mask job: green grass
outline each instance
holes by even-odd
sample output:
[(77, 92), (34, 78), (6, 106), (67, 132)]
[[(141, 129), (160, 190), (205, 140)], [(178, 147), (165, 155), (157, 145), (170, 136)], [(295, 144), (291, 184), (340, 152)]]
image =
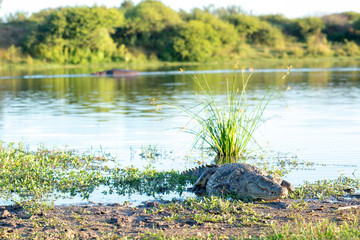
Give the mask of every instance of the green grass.
[(119, 195), (129, 195), (137, 193), (140, 194), (144, 194), (148, 196), (155, 196), (161, 194), (167, 194), (171, 192), (175, 192), (181, 195), (186, 189), (189, 183), (191, 183), (189, 179), (187, 179), (186, 175), (181, 174), (181, 172), (173, 170), (167, 171), (157, 171), (150, 166), (146, 167), (143, 171), (133, 166), (122, 168), (116, 167), (108, 172), (111, 173), (109, 183), (109, 194), (115, 193)]
[(322, 239), (331, 240), (335, 239), (340, 240), (354, 240), (360, 238), (360, 229), (357, 217), (355, 220), (346, 222), (339, 224), (330, 221), (326, 219), (315, 223), (307, 223), (303, 220), (297, 220), (292, 224), (286, 224), (283, 226), (279, 226), (272, 224), (267, 232), (260, 237), (252, 236), (245, 236), (248, 234), (239, 232), (239, 236), (215, 236), (209, 232), (207, 236), (199, 236), (183, 237), (166, 235), (163, 231), (153, 231), (138, 235), (143, 239), (200, 239), (239, 239), (243, 240), (247, 239), (270, 240), (278, 240), (282, 239), (291, 240), (315, 240)]
[[(96, 155), (84, 155), (70, 150), (48, 149), (41, 146), (35, 150), (30, 150), (22, 145), (10, 144), (6, 147), (0, 145), (0, 197), (24, 206), (40, 206), (44, 208), (49, 207), (58, 197), (66, 197), (79, 196), (88, 200), (94, 190), (100, 187), (104, 189), (103, 194), (116, 194), (126, 196), (134, 194), (141, 194), (158, 198), (165, 194), (173, 193), (182, 195), (187, 188), (197, 180), (187, 176), (176, 170), (158, 171), (150, 165), (142, 169), (133, 166), (125, 167), (115, 166), (111, 168), (107, 167), (107, 161), (114, 161), (112, 157), (106, 154)], [(349, 194), (342, 190), (354, 188), (359, 189), (360, 185), (359, 180), (343, 176), (334, 180), (324, 180), (311, 183), (306, 182), (297, 188), (289, 197), (296, 199), (313, 198), (339, 197)], [(292, 165), (302, 164), (296, 159), (283, 160), (279, 158), (280, 163), (286, 160), (286, 164), (281, 164), (270, 171), (274, 175), (278, 176), (288, 168), (292, 168)], [(253, 163), (267, 169), (271, 168), (264, 164), (268, 160), (261, 159), (261, 162)]]
[(182, 193), (190, 183), (186, 176), (175, 170), (167, 171), (157, 171), (150, 166), (147, 167), (142, 170), (131, 166), (130, 167), (120, 168), (116, 165), (112, 168), (107, 167), (107, 162), (115, 160), (107, 154), (93, 155), (88, 155), (80, 154), (71, 150), (48, 149), (41, 146), (34, 150), (30, 150), (21, 143), (17, 145), (11, 144), (4, 146), (0, 145), (0, 197), (23, 206), (40, 206), (44, 207), (51, 206), (54, 200), (58, 198), (66, 198), (77, 196), (88, 199), (94, 190), (101, 186), (105, 189), (103, 194), (111, 194), (115, 193), (119, 195), (144, 194), (151, 196), (166, 194), (172, 192)]
[[(235, 226), (240, 226), (263, 225), (271, 218), (270, 216), (258, 213), (253, 208), (253, 203), (245, 203), (239, 200), (231, 200), (212, 196), (210, 197), (205, 197), (201, 199), (197, 198), (188, 198), (183, 201), (174, 201), (169, 203), (158, 205), (160, 207), (149, 210), (148, 214), (163, 212), (169, 215), (162, 219), (170, 222), (179, 221), (190, 221), (197, 224), (210, 223), (226, 223)], [(191, 214), (187, 214), (190, 210)]]
[(295, 220), (295, 224), (287, 224), (281, 227), (273, 225), (267, 236), (261, 239), (284, 239), (288, 240), (297, 239), (311, 240), (320, 239), (360, 239), (360, 231), (359, 222), (356, 216), (355, 219), (351, 221), (345, 222), (342, 224), (337, 224), (333, 222), (330, 222), (326, 219), (322, 221), (315, 223), (308, 223), (303, 220)]
[(352, 189), (360, 189), (360, 179), (347, 177), (345, 176), (341, 176), (336, 179), (330, 180), (318, 180), (312, 183), (306, 181), (300, 186), (292, 193), (290, 195), (291, 198), (299, 199), (302, 198), (313, 198), (322, 199), (330, 197), (341, 197), (348, 194), (343, 190)]
[(102, 174), (106, 169), (104, 163), (110, 160), (106, 156), (82, 155), (70, 150), (47, 149), (41, 146), (35, 151), (30, 150), (21, 144), (10, 144), (6, 147), (0, 146), (0, 197), (4, 198), (22, 205), (30, 205), (39, 203), (62, 196), (66, 193), (70, 193), (71, 196), (79, 195), (86, 198), (99, 184), (106, 183), (106, 177)]
[[(246, 89), (252, 75), (252, 73), (246, 74), (242, 68), (241, 77), (239, 81), (237, 71), (234, 71), (233, 77), (231, 82), (227, 81), (227, 99), (221, 101), (217, 100), (215, 95), (205, 78), (201, 81), (195, 76), (189, 75), (200, 89), (202, 94), (198, 96), (199, 103), (189, 108), (170, 104), (169, 105), (178, 109), (189, 117), (191, 121), (195, 122), (199, 128), (190, 129), (183, 127), (184, 131), (195, 136), (195, 142), (194, 146), (200, 145), (201, 147), (208, 146), (220, 157), (239, 157), (248, 152), (250, 143), (257, 143), (253, 136), (255, 131), (263, 122), (263, 114), (277, 91), (276, 88), (269, 89), (266, 93), (257, 103), (254, 107), (250, 106), (246, 96)], [(290, 72), (288, 71), (283, 77), (284, 77)]]
[[(47, 206), (43, 205), (45, 201), (54, 200), (54, 191), (61, 194), (66, 193), (88, 197), (96, 187), (101, 185), (109, 187), (110, 191), (122, 195), (129, 195), (136, 193), (147, 195), (165, 194), (171, 192), (181, 193), (189, 184), (193, 183), (178, 171), (157, 171), (150, 166), (142, 170), (134, 167), (118, 168), (120, 167), (106, 168), (106, 162), (114, 160), (107, 155), (83, 155), (70, 150), (47, 149), (42, 146), (35, 150), (30, 150), (21, 144), (11, 144), (5, 147), (0, 146), (0, 197), (5, 197), (24, 206), (30, 206), (29, 212), (38, 210), (45, 211)], [(213, 225), (220, 224), (227, 224), (233, 227), (255, 226), (264, 228), (264, 234), (260, 237), (252, 236), (252, 239), (359, 239), (360, 235), (358, 212), (348, 212), (344, 222), (334, 222), (326, 219), (322, 222), (315, 222), (309, 223), (297, 218), (289, 224), (279, 226), (271, 216), (261, 212), (255, 211), (259, 204), (247, 203), (234, 199), (214, 197), (206, 197), (202, 199), (196, 198), (188, 198), (180, 201), (176, 200), (151, 208), (146, 208), (147, 214), (167, 213), (162, 220), (173, 223), (192, 222), (194, 228), (203, 224)], [(359, 180), (342, 176), (338, 179), (317, 181), (313, 183), (305, 183), (297, 188), (291, 197), (296, 199), (311, 198), (339, 197), (345, 195), (344, 189), (359, 188)], [(45, 227), (63, 229), (67, 228), (65, 222), (58, 219), (39, 220), (29, 219), (38, 230), (32, 233), (31, 238), (43, 238), (50, 237), (41, 229)], [(138, 236), (142, 238), (157, 239), (186, 239), (178, 236), (169, 236), (162, 232), (151, 231)], [(0, 229), (0, 238), (9, 239), (21, 238), (25, 239), (31, 237), (18, 235), (16, 231), (8, 233), (6, 229)], [(70, 216), (78, 222), (80, 227), (85, 228), (86, 223), (84, 215), (89, 212), (83, 211)], [(305, 210), (309, 207), (306, 201), (296, 201), (288, 208), (295, 210)], [(213, 236), (210, 231), (208, 236), (192, 237), (187, 239), (202, 239), (221, 238), (218, 236)], [(239, 236), (232, 236), (236, 239), (250, 239), (243, 232), (239, 232)], [(290, 159), (285, 165), (300, 164), (295, 159)], [(53, 233), (57, 236), (66, 232)], [(103, 239), (113, 239), (110, 236)]]

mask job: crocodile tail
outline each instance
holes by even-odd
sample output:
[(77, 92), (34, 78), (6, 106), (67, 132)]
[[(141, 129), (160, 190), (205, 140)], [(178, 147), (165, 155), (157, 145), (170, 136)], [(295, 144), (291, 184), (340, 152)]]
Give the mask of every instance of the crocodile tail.
[(197, 178), (199, 178), (207, 169), (212, 168), (217, 168), (220, 166), (216, 164), (206, 164), (208, 165), (203, 165), (195, 167), (196, 168), (188, 169), (182, 172), (183, 175), (189, 176), (193, 176)]

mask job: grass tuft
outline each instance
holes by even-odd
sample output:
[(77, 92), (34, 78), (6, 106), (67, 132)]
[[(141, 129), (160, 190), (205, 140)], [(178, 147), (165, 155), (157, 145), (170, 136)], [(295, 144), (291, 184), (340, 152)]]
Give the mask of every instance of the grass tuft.
[[(249, 144), (254, 143), (259, 146), (253, 136), (255, 131), (263, 122), (263, 115), (278, 89), (274, 88), (269, 89), (263, 97), (258, 102), (254, 107), (250, 107), (246, 95), (247, 86), (252, 75), (252, 70), (248, 75), (243, 68), (241, 74), (241, 80), (238, 79), (238, 75), (235, 69), (231, 83), (227, 81), (227, 96), (226, 103), (220, 102), (216, 100), (212, 90), (205, 78), (201, 81), (195, 76), (190, 75), (191, 79), (195, 82), (204, 94), (199, 96), (199, 103), (190, 108), (168, 104), (184, 113), (200, 127), (193, 129), (183, 128), (185, 132), (192, 134), (196, 137), (194, 146), (200, 145), (201, 146), (208, 145), (219, 157), (239, 157), (249, 151)], [(289, 74), (291, 67), (289, 67), (287, 72), (283, 77)], [(196, 110), (200, 105), (200, 111)], [(159, 104), (156, 108), (159, 109)]]

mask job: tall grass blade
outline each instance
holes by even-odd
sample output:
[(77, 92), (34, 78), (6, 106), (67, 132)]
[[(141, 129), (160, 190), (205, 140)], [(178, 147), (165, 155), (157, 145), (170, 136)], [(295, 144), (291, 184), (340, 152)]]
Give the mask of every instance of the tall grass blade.
[[(214, 94), (204, 75), (202, 82), (195, 76), (190, 75), (191, 79), (195, 82), (203, 94), (199, 95), (199, 103), (195, 106), (201, 106), (200, 110), (195, 111), (195, 107), (187, 108), (175, 105), (167, 104), (181, 111), (200, 127), (197, 129), (185, 129), (185, 132), (195, 135), (195, 141), (194, 146), (201, 145), (207, 145), (219, 156), (239, 157), (250, 151), (250, 143), (253, 143), (260, 147), (254, 137), (254, 132), (264, 123), (263, 116), (266, 109), (278, 91), (275, 87), (268, 90), (264, 96), (259, 100), (255, 107), (250, 107), (246, 95), (247, 86), (251, 78), (252, 73), (246, 75), (243, 70), (241, 74), (241, 85), (239, 89), (238, 84), (237, 73), (235, 70), (233, 76), (231, 83), (227, 82), (227, 99), (225, 104), (216, 100)], [(290, 67), (284, 77), (288, 75)]]

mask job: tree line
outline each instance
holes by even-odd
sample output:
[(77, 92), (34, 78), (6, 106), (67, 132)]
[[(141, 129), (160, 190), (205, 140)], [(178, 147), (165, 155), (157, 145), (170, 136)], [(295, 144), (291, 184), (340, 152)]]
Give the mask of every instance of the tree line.
[(108, 8), (101, 6), (92, 6), (64, 7), (53, 9), (48, 9), (29, 15), (20, 12), (10, 15), (0, 23), (0, 56), (3, 62), (31, 64), (35, 61), (71, 64), (140, 61), (190, 61), (227, 60), (236, 58), (255, 57), (288, 58), (346, 56), (360, 56), (360, 13), (352, 12), (347, 12), (317, 17), (308, 17), (293, 19), (286, 18), (282, 15), (271, 15), (255, 16), (247, 13), (237, 6), (221, 8), (206, 7), (202, 9), (195, 8), (188, 12), (181, 10), (177, 12), (166, 6), (161, 1), (145, 0), (136, 5), (129, 0), (124, 0), (118, 8)]

